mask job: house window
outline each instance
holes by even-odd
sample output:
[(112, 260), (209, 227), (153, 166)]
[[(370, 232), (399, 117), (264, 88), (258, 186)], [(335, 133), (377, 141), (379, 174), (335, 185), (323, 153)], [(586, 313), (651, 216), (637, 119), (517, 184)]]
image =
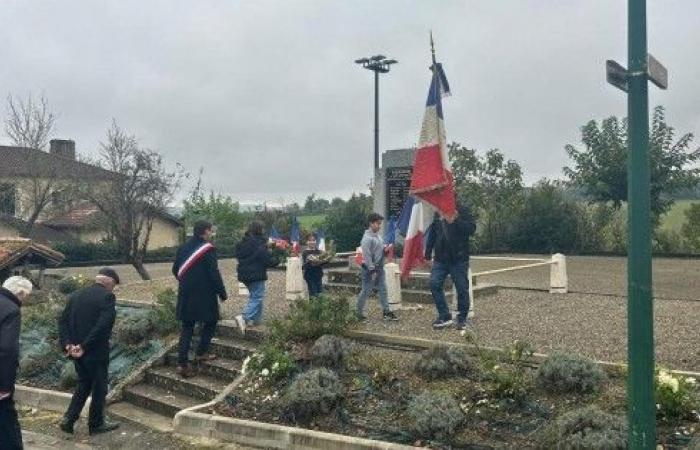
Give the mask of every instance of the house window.
[(6, 183), (0, 183), (0, 214), (5, 214), (9, 215), (14, 216), (16, 212), (16, 187), (14, 184)]

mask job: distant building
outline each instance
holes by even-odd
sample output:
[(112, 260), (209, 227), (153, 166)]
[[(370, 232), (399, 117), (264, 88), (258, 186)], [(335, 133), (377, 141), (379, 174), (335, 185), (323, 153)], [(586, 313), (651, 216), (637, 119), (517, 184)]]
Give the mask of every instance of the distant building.
[[(97, 210), (72, 196), (69, 190), (75, 179), (106, 185), (119, 174), (77, 160), (74, 140), (51, 140), (49, 152), (22, 147), (0, 146), (0, 237), (18, 237), (32, 211), (32, 195), (38, 190), (34, 187), (38, 184), (48, 191), (50, 200), (37, 219), (31, 238), (39, 242), (76, 241), (98, 243), (110, 238), (107, 225)], [(165, 212), (158, 214), (153, 226), (148, 245), (149, 250), (179, 245), (182, 224), (178, 219)]]

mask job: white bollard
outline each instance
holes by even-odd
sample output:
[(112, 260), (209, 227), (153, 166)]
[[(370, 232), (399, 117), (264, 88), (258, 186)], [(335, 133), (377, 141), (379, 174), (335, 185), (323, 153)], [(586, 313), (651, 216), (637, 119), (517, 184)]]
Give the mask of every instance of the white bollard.
[(552, 259), (553, 263), (550, 267), (550, 293), (557, 293), (564, 294), (568, 293), (568, 281), (566, 265), (566, 256), (560, 253), (552, 255)]
[(286, 300), (294, 300), (300, 297), (305, 297), (304, 283), (302, 269), (301, 258), (297, 257), (288, 257), (286, 264)]
[(470, 305), (468, 315), (469, 319), (470, 318), (474, 317), (474, 301), (475, 303), (474, 294), (474, 286), (471, 267), (470, 267), (467, 274), (467, 278), (469, 289), (469, 293)]
[(392, 262), (385, 264), (384, 268), (385, 270), (388, 300), (391, 311), (396, 311), (401, 309), (402, 300), (401, 289), (400, 270), (398, 264)]
[(244, 283), (240, 282), (239, 281), (238, 291), (238, 295), (243, 296), (249, 296), (249, 292), (247, 288)]

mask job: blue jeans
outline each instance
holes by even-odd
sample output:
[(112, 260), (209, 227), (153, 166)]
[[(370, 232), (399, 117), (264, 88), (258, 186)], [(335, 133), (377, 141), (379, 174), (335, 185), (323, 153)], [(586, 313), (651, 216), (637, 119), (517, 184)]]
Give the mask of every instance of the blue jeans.
[(255, 282), (251, 282), (245, 283), (250, 295), (249, 299), (242, 313), (243, 319), (247, 322), (251, 322), (257, 324), (261, 322), (263, 310), (263, 301), (265, 294), (265, 281), (257, 281)]
[(458, 315), (458, 321), (465, 321), (468, 314), (470, 305), (469, 290), (469, 281), (467, 277), (469, 263), (464, 261), (455, 263), (445, 263), (434, 261), (431, 271), (430, 284), (431, 291), (436, 307), (439, 319), (444, 320), (451, 319), (452, 315), (447, 304), (444, 291), (444, 282), (449, 274), (455, 286), (457, 293)]
[(314, 277), (305, 278), (307, 285), (310, 298), (311, 297), (317, 297), (322, 293), (323, 289), (322, 282), (322, 278)]
[(387, 293), (386, 280), (385, 272), (383, 267), (377, 267), (376, 270), (375, 280), (372, 280), (371, 272), (363, 266), (361, 273), (362, 287), (357, 299), (357, 314), (364, 316), (367, 298), (375, 286), (377, 289), (381, 306), (384, 312), (390, 311)]

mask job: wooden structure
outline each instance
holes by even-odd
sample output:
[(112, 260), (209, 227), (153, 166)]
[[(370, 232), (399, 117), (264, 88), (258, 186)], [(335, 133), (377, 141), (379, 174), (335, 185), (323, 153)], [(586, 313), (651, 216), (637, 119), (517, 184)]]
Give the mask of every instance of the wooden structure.
[(20, 238), (0, 238), (0, 284), (12, 275), (19, 274), (28, 276), (31, 269), (39, 269), (39, 278), (33, 281), (39, 287), (41, 287), (44, 271), (47, 266), (56, 266), (62, 262), (64, 258), (63, 254), (45, 245), (39, 244), (30, 239)]

